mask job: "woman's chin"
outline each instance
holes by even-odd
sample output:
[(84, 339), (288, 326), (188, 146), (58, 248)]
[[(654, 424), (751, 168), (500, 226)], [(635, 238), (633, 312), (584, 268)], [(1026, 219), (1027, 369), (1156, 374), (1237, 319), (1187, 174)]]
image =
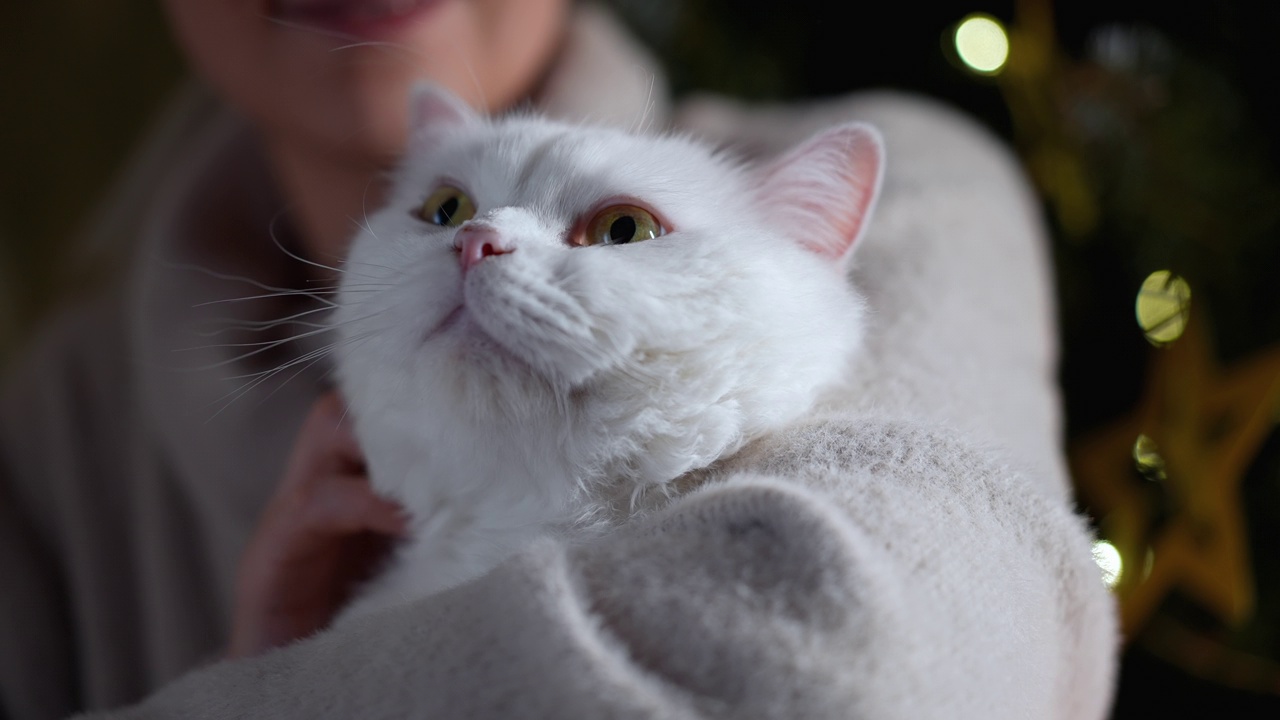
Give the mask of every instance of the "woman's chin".
[(270, 0), (266, 12), (274, 21), (361, 41), (394, 41), (421, 23), (427, 21), (429, 15), (446, 0)]

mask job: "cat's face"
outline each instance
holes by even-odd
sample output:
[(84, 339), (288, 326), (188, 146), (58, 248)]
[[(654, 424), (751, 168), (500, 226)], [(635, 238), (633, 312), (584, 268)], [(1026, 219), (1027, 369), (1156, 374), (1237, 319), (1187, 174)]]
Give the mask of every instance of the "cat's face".
[(483, 121), (438, 92), (423, 91), (413, 152), (394, 184), (387, 207), (372, 215), (352, 245), (335, 320), (342, 336), (337, 369), (363, 436), (386, 418), (421, 429), (423, 436), (444, 443), (459, 427), (535, 453), (560, 453), (584, 473), (623, 473), (643, 482), (660, 482), (710, 461), (753, 436), (805, 412), (822, 386), (838, 381), (862, 335), (862, 306), (845, 279), (846, 262), (879, 187), (881, 149), (873, 132), (853, 126), (817, 139), (770, 166), (745, 169), (687, 139), (645, 137), (530, 118)]

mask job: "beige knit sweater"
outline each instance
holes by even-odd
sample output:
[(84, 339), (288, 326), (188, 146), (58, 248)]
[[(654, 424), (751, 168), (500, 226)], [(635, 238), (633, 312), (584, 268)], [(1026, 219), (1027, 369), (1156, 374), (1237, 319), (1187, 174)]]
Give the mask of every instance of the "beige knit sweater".
[[(53, 326), (4, 385), (0, 414), (0, 716), (22, 720), (113, 709), (116, 718), (632, 717), (887, 718), (1102, 718), (1111, 699), (1115, 646), (1114, 609), (1091, 560), (1088, 532), (1073, 512), (1062, 463), (1049, 278), (1036, 205), (1008, 152), (966, 119), (929, 102), (895, 94), (871, 94), (804, 108), (748, 109), (708, 98), (683, 105), (673, 122), (748, 152), (767, 154), (835, 119), (861, 118), (883, 129), (889, 157), (884, 196), (854, 264), (874, 314), (869, 353), (856, 371), (856, 389), (807, 422), (681, 484), (689, 491), (670, 506), (591, 544), (540, 541), (479, 581), (253, 659), (221, 663), (236, 563), (303, 415), (325, 380), (318, 366), (279, 386), (268, 383), (219, 411), (235, 376), (271, 366), (279, 356), (224, 364), (230, 349), (172, 352), (195, 346), (209, 322), (279, 317), (292, 307), (286, 301), (201, 304), (252, 293), (252, 287), (186, 269), (189, 263), (277, 284), (290, 282), (290, 261), (261, 236), (276, 207), (258, 149), (240, 121), (202, 99), (190, 100), (157, 141), (185, 159), (154, 149), (119, 197), (114, 230), (144, 236), (130, 281)], [(663, 114), (651, 101), (652, 66), (605, 18), (586, 10), (542, 103), (550, 112), (628, 123)]]

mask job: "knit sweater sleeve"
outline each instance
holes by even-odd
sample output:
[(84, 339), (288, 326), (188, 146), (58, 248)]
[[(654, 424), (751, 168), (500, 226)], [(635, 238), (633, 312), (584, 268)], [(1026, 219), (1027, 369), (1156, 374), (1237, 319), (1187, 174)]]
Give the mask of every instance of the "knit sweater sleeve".
[(546, 539), (476, 583), (356, 622), (256, 659), (218, 664), (188, 675), (135, 707), (111, 716), (119, 719), (263, 717), (284, 718), (392, 717), (843, 718), (1103, 718), (1110, 691), (1110, 611), (1081, 526), (1068, 510), (1047, 500), (1023, 479), (951, 437), (910, 423), (866, 420), (815, 424), (798, 430), (782, 445), (756, 451), (753, 461), (710, 482), (672, 507), (611, 536), (578, 547)]

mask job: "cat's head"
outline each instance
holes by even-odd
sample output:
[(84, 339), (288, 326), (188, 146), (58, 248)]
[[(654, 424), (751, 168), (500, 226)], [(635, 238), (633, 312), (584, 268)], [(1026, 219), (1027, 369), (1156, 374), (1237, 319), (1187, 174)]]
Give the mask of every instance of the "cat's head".
[(847, 124), (820, 134), (770, 162), (750, 167), (687, 137), (642, 135), (518, 115), (496, 120), (481, 118), (444, 91), (423, 87), (414, 98), (415, 120), (409, 155), (393, 181), (385, 208), (372, 215), (351, 246), (335, 321), (343, 337), (337, 352), (339, 377), (360, 425), (380, 413), (430, 429), (433, 422), (496, 435), (501, 442), (555, 445), (529, 451), (563, 453), (586, 474), (622, 473), (642, 482), (660, 482), (711, 461), (754, 436), (795, 419), (811, 407), (819, 390), (841, 378), (863, 335), (863, 308), (846, 277), (850, 257), (866, 225), (881, 181), (883, 148), (874, 129)]

